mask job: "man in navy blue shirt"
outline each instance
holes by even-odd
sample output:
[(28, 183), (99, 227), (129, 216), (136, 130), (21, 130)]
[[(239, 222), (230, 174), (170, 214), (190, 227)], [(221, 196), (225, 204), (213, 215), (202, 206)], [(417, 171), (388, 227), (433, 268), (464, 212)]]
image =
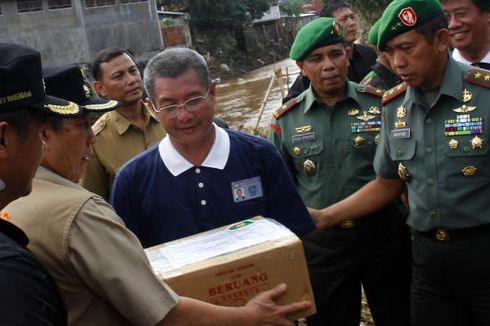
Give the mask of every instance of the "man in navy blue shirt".
[(111, 203), (127, 225), (136, 235), (145, 247), (152, 246), (232, 223), (258, 215), (274, 218), (300, 236), (314, 231), (314, 225), (285, 165), (280, 155), (273, 145), (264, 139), (231, 130), (224, 130), (212, 122), (215, 100), (216, 88), (210, 79), (208, 68), (202, 56), (190, 49), (176, 48), (163, 51), (150, 61), (145, 71), (145, 87), (151, 100), (155, 116), (167, 132), (167, 136), (158, 144), (128, 162), (117, 175), (111, 196)]

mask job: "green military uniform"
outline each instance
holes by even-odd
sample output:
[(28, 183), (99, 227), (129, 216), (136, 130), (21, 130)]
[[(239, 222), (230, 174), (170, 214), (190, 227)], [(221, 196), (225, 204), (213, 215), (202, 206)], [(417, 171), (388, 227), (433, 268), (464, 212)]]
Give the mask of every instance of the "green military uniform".
[(274, 132), (269, 133), (269, 138), (280, 150), (294, 176), (298, 188), (308, 206), (314, 208), (321, 208), (334, 203), (346, 197), (361, 187), (375, 176), (372, 166), (376, 145), (379, 140), (381, 121), (381, 91), (349, 82), (347, 82), (347, 97), (332, 107), (319, 103), (311, 87), (295, 99), (285, 105), (273, 115), (272, 124)]
[(408, 42), (415, 40), (414, 47), (432, 56), (426, 60), (440, 60), (440, 67), (425, 67), (409, 60), (416, 59), (416, 55), (394, 47), (393, 55), (407, 55), (407, 70), (412, 69), (429, 81), (442, 80), (430, 90), (403, 84), (385, 92), (381, 140), (374, 161), (375, 170), (381, 178), (402, 178), (408, 187), (410, 213), (408, 224), (415, 230), (412, 243), (413, 271), (411, 295), (412, 324), (419, 326), (472, 325), (490, 325), (490, 261), (487, 256), (490, 251), (490, 212), (488, 201), (490, 194), (490, 140), (486, 124), (490, 119), (490, 72), (458, 63), (448, 56), (443, 41), (438, 35), (448, 37), (443, 10), (438, 0), (394, 0), (385, 11), (379, 33), (378, 47), (383, 50), (391, 39), (429, 23), (436, 36), (431, 40), (430, 36), (417, 38), (408, 36), (404, 39)]
[(371, 67), (371, 71), (361, 80), (360, 84), (362, 85), (369, 86), (383, 90), (387, 90), (401, 83), (401, 79), (389, 69), (379, 62)]
[[(82, 186), (88, 190), (95, 193), (108, 200), (113, 181), (119, 169), (130, 159), (148, 148), (162, 139), (165, 133), (162, 127), (149, 113), (144, 106), (142, 112), (143, 112), (146, 120), (145, 128), (143, 131), (133, 126), (129, 120), (116, 111), (106, 113), (98, 119), (92, 127), (97, 137), (96, 143), (93, 147), (93, 152), (90, 157), (85, 175), (81, 182)], [(145, 106), (141, 100), (140, 105)]]
[(440, 228), (455, 229), (467, 228), (490, 223), (490, 214), (481, 214), (487, 210), (490, 187), (483, 187), (490, 174), (487, 155), (490, 147), (490, 142), (484, 122), (490, 121), (490, 112), (487, 108), (490, 92), (490, 72), (483, 70), (477, 70), (449, 59), (443, 81), (436, 97), (438, 101), (432, 106), (426, 103), (424, 95), (418, 88), (407, 88), (404, 84), (385, 93), (385, 127), (380, 151), (376, 157), (375, 166), (379, 175), (388, 178), (398, 178), (398, 166), (400, 166), (400, 176), (407, 180), (411, 213), (407, 223), (417, 231), (426, 231)]
[[(360, 313), (360, 289), (363, 284), (377, 325), (409, 325), (410, 237), (404, 218), (393, 204), (384, 210), (358, 220), (349, 220), (336, 227), (304, 237), (303, 241), (318, 314), (308, 318), (308, 325), (359, 325)], [(307, 206), (321, 208), (335, 203), (353, 193), (376, 176), (372, 164), (377, 144), (380, 138), (381, 118), (381, 90), (352, 83), (345, 79), (345, 96), (331, 107), (319, 101), (313, 85), (297, 97), (287, 103), (273, 114), (269, 138), (280, 151)], [(343, 42), (332, 18), (320, 18), (306, 25), (299, 32), (291, 49), (290, 57), (301, 61), (313, 49)]]

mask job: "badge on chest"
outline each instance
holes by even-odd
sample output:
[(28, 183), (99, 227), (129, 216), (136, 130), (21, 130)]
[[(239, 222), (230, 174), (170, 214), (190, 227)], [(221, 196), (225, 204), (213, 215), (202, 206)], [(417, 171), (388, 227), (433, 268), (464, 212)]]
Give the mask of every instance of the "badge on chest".
[(256, 177), (250, 178), (237, 181), (231, 183), (232, 197), (233, 195), (234, 202), (240, 202), (250, 200), (256, 198), (263, 197), (263, 192), (260, 175)]

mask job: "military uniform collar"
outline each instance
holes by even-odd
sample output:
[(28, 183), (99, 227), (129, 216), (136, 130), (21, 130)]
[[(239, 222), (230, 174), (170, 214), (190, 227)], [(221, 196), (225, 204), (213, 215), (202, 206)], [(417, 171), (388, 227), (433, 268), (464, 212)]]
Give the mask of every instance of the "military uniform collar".
[[(321, 103), (316, 96), (313, 90), (313, 88), (311, 84), (310, 84), (309, 88), (303, 93), (304, 99), (304, 113), (308, 112), (315, 103)], [(355, 83), (349, 81), (348, 80), (346, 84), (347, 90), (346, 95), (344, 98), (337, 102), (338, 103), (342, 102), (349, 98), (353, 99), (356, 103), (360, 103), (359, 98), (355, 89)]]
[[(442, 95), (446, 95), (452, 97), (457, 100), (461, 100), (461, 97), (463, 93), (464, 86), (463, 84), (464, 76), (462, 73), (461, 64), (457, 62), (452, 58), (448, 56), (448, 61), (446, 65), (443, 79), (439, 89), (439, 93), (437, 99)], [(405, 98), (405, 103), (411, 100), (415, 103), (423, 106), (425, 105), (422, 94), (420, 89), (409, 86), (406, 93)]]
[[(112, 116), (111, 122), (114, 124), (115, 128), (119, 135), (121, 135), (125, 133), (129, 128), (131, 126), (131, 122), (117, 111), (117, 110), (111, 112), (114, 114)], [(153, 119), (153, 118), (148, 111), (143, 101), (141, 99), (138, 103), (139, 107), (142, 108), (143, 116), (144, 114), (145, 123), (145, 127), (149, 124), (151, 119)]]
[[(230, 140), (227, 132), (213, 123), (215, 130), (215, 139), (210, 151), (201, 166), (223, 170), (228, 160), (230, 149)], [(172, 175), (177, 176), (195, 166), (182, 156), (175, 148), (172, 144), (167, 134), (160, 143), (158, 147), (160, 156), (163, 162)]]
[(82, 187), (78, 184), (71, 181), (51, 170), (43, 166), (39, 166), (38, 170), (36, 172), (35, 179), (37, 179), (57, 184), (63, 186), (71, 188), (75, 188), (80, 190), (87, 191), (87, 190)]

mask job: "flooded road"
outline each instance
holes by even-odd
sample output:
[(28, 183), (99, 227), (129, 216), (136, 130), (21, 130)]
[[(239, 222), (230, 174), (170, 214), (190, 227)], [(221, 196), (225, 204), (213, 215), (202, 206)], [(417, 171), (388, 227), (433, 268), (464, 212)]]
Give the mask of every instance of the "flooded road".
[[(294, 61), (287, 59), (250, 72), (246, 74), (223, 80), (217, 86), (217, 104), (215, 110), (215, 115), (223, 119), (229, 124), (231, 128), (249, 133), (254, 133), (267, 90), (269, 86), (275, 70), (278, 71), (277, 76), (272, 86), (257, 128), (257, 134), (264, 136), (266, 134), (272, 113), (280, 107), (282, 98), (287, 94), (287, 84), (291, 85), (297, 77), (299, 70)], [(278, 79), (282, 79), (283, 84), (282, 93)]]

